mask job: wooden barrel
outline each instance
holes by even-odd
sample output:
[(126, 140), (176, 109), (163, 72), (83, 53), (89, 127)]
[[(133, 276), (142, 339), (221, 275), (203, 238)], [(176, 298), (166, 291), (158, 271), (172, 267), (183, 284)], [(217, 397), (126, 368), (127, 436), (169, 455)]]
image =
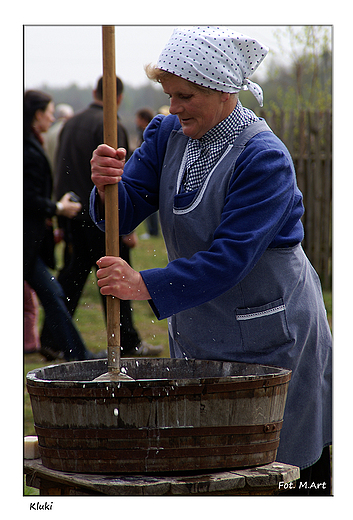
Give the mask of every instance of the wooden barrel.
[(273, 462), (278, 448), (287, 392), (291, 371), (280, 368), (242, 363), (201, 360), (169, 359), (122, 359), (122, 368), (135, 380), (120, 382), (94, 382), (95, 378), (107, 371), (106, 359), (59, 364), (34, 370), (27, 374), (27, 388), (30, 396), (40, 453), (44, 466), (57, 470), (82, 473), (132, 473), (171, 472), (191, 470), (214, 470), (261, 465)]

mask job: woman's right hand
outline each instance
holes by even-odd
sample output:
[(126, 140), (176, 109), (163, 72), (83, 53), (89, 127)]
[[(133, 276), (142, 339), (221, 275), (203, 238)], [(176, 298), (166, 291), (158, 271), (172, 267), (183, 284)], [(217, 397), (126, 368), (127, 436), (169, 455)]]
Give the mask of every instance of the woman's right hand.
[(104, 204), (104, 196), (105, 186), (108, 184), (116, 184), (121, 180), (125, 164), (126, 150), (122, 148), (115, 149), (105, 144), (101, 144), (94, 152), (91, 161), (91, 178), (97, 189), (101, 200)]

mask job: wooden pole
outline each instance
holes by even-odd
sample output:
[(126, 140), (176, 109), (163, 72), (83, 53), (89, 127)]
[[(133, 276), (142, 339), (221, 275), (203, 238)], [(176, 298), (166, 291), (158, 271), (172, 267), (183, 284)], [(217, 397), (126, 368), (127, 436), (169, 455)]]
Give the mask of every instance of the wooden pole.
[[(118, 148), (117, 129), (117, 97), (116, 82), (115, 59), (115, 30), (114, 26), (102, 26), (103, 50), (103, 110), (104, 132), (104, 143), (114, 148)], [(119, 224), (118, 191), (118, 184), (113, 185), (107, 185), (105, 188), (105, 220), (106, 256), (119, 256)], [(107, 331), (108, 353), (108, 371), (120, 373), (120, 299), (108, 295), (107, 300)]]

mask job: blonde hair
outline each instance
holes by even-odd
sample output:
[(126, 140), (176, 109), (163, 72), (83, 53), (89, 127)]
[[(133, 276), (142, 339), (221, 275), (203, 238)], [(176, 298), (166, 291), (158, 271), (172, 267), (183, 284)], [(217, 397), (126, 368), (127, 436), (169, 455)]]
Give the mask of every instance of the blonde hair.
[(149, 79), (156, 82), (161, 83), (162, 80), (170, 76), (173, 76), (173, 74), (158, 68), (156, 65), (149, 64), (144, 67), (145, 71), (146, 74)]

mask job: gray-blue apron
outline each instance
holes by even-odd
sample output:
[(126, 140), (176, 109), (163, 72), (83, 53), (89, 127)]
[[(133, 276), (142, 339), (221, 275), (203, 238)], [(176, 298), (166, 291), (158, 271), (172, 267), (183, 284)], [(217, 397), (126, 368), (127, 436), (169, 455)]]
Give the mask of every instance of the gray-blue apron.
[[(314, 463), (320, 457), (323, 447), (331, 443), (331, 337), (322, 296), (319, 278), (299, 245), (287, 248), (267, 249), (256, 265), (244, 279), (221, 296), (199, 306), (179, 313), (168, 319), (168, 325), (171, 357), (201, 359), (214, 359), (273, 365), (293, 370), (289, 388), (277, 460), (304, 468)], [(185, 151), (188, 138), (180, 131), (173, 131), (169, 139), (160, 181), (160, 220), (170, 261), (180, 257), (189, 258), (199, 250), (207, 250), (211, 244), (214, 231), (219, 224), (226, 194), (235, 163), (249, 139), (261, 131), (271, 131), (263, 120), (246, 128), (224, 154), (214, 169), (209, 174), (193, 203), (184, 209), (174, 205), (184, 170), (186, 156)]]

